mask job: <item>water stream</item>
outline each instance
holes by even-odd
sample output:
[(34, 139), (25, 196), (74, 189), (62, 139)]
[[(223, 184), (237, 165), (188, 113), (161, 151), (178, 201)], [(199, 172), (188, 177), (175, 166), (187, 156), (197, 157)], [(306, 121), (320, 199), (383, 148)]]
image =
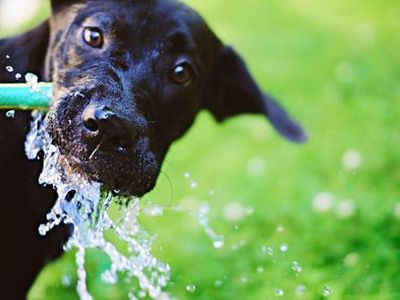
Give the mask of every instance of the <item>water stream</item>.
[[(118, 283), (118, 274), (123, 272), (129, 278), (136, 281), (137, 288), (129, 293), (129, 298), (133, 300), (139, 295), (145, 295), (153, 299), (170, 299), (169, 295), (162, 290), (170, 280), (170, 265), (161, 262), (154, 257), (151, 252), (152, 238), (138, 223), (139, 205), (139, 199), (132, 197), (115, 199), (110, 192), (103, 191), (100, 183), (88, 180), (78, 174), (64, 171), (66, 163), (56, 146), (52, 145), (46, 130), (46, 117), (40, 112), (34, 111), (30, 132), (27, 136), (25, 146), (26, 154), (29, 159), (38, 159), (40, 151), (44, 153), (44, 164), (42, 172), (39, 178), (39, 184), (50, 185), (57, 191), (58, 197), (53, 208), (47, 215), (47, 222), (39, 226), (39, 234), (43, 236), (54, 227), (64, 223), (73, 227), (73, 232), (63, 249), (67, 251), (73, 248), (77, 249), (76, 255), (77, 273), (78, 278), (77, 291), (82, 300), (92, 299), (86, 284), (85, 255), (87, 249), (99, 249), (107, 255), (111, 262), (111, 268), (102, 274), (103, 281), (110, 284)], [(110, 218), (107, 209), (114, 200), (125, 205), (121, 218), (115, 221)], [(128, 250), (126, 255), (112, 243), (106, 239), (105, 235), (107, 231), (112, 231)]]

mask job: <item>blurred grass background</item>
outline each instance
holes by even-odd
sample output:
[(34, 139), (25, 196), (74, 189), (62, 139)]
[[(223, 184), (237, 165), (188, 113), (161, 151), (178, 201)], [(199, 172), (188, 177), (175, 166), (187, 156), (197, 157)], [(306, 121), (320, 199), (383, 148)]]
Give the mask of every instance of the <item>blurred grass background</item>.
[[(304, 0), (290, 1), (268, 0), (231, 1), (189, 0), (185, 2), (198, 10), (222, 39), (231, 44), (243, 55), (257, 80), (265, 90), (278, 97), (293, 116), (300, 120), (311, 136), (310, 142), (302, 146), (293, 145), (278, 137), (262, 116), (242, 116), (218, 126), (206, 111), (200, 115), (191, 131), (171, 148), (163, 169), (169, 180), (162, 174), (155, 190), (145, 197), (142, 204), (179, 205), (193, 208), (207, 201), (211, 208), (210, 223), (217, 232), (225, 236), (225, 245), (216, 250), (197, 221), (188, 214), (166, 210), (162, 216), (141, 218), (150, 233), (157, 235), (153, 250), (160, 260), (169, 263), (172, 269), (172, 281), (167, 290), (178, 299), (324, 299), (324, 288), (330, 299), (400, 299), (400, 120), (400, 55), (400, 3), (395, 0)], [(77, 299), (75, 288), (76, 278), (74, 256), (70, 253), (45, 268), (30, 293), (30, 299)], [(100, 278), (107, 266), (101, 254), (94, 252), (87, 256), (88, 286), (95, 299), (126, 299), (128, 287), (122, 283), (118, 286), (105, 285)], [(0, 31), (4, 35), (24, 30), (33, 22), (22, 26)], [(189, 182), (183, 175), (187, 170), (199, 185), (191, 190)], [(44, 5), (34, 22), (44, 18), (49, 10)], [(292, 270), (294, 260), (303, 268), (299, 273)], [(195, 291), (189, 292), (185, 286), (196, 285)]]

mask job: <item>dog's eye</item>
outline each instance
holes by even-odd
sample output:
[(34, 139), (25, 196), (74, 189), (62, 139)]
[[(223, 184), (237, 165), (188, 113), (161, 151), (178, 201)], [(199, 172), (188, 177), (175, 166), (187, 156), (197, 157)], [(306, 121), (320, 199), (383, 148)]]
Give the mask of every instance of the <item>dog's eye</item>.
[(90, 27), (86, 27), (83, 31), (83, 38), (85, 42), (86, 43), (92, 47), (97, 48), (101, 48), (103, 45), (103, 35), (102, 31), (98, 28)]
[(193, 81), (194, 77), (194, 72), (192, 67), (190, 63), (186, 62), (182, 62), (175, 66), (171, 71), (170, 75), (170, 79), (175, 83), (181, 85), (188, 85)]

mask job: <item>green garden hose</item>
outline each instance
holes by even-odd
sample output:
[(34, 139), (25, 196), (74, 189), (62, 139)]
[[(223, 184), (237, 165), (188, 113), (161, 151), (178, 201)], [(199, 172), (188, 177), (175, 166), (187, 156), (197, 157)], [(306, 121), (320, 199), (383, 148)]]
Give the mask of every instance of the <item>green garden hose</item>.
[(27, 84), (0, 84), (0, 109), (5, 110), (18, 109), (27, 110), (40, 109), (44, 110), (48, 109), (51, 97), (51, 83), (39, 83), (33, 87)]

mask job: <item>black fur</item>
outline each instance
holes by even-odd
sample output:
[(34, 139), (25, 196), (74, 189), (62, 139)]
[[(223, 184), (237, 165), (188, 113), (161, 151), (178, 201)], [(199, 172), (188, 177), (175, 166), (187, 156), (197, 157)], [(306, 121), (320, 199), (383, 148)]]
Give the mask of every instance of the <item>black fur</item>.
[[(181, 3), (171, 0), (53, 1), (51, 18), (35, 29), (20, 36), (0, 41), (0, 82), (15, 82), (14, 74), (5, 71), (5, 65), (11, 65), (20, 73), (32, 72), (38, 74), (41, 80), (53, 82), (53, 100), (48, 116), (50, 123), (48, 128), (54, 143), (58, 145), (73, 171), (103, 183), (107, 187), (123, 194), (142, 195), (153, 188), (165, 155), (172, 142), (182, 136), (192, 124), (199, 109), (208, 109), (219, 121), (243, 113), (258, 113), (266, 115), (278, 132), (292, 141), (301, 142), (306, 138), (302, 130), (271, 97), (261, 92), (239, 55), (230, 47), (224, 45), (212, 32), (199, 15)], [(0, 115), (0, 189), (1, 193), (0, 208), (2, 215), (0, 223), (0, 288), (3, 299), (23, 299), (40, 269), (46, 262), (60, 254), (62, 244), (69, 234), (67, 228), (58, 228), (44, 238), (39, 237), (37, 229), (54, 200), (54, 191), (36, 184), (41, 165), (25, 158), (23, 145), (29, 122), (29, 112), (17, 112), (15, 119), (6, 119), (4, 110)], [(103, 32), (104, 39), (101, 47), (92, 47), (83, 41), (83, 28), (97, 28)], [(184, 65), (193, 78), (182, 85), (171, 79), (171, 73), (176, 65)], [(11, 59), (4, 59), (9, 54)]]

